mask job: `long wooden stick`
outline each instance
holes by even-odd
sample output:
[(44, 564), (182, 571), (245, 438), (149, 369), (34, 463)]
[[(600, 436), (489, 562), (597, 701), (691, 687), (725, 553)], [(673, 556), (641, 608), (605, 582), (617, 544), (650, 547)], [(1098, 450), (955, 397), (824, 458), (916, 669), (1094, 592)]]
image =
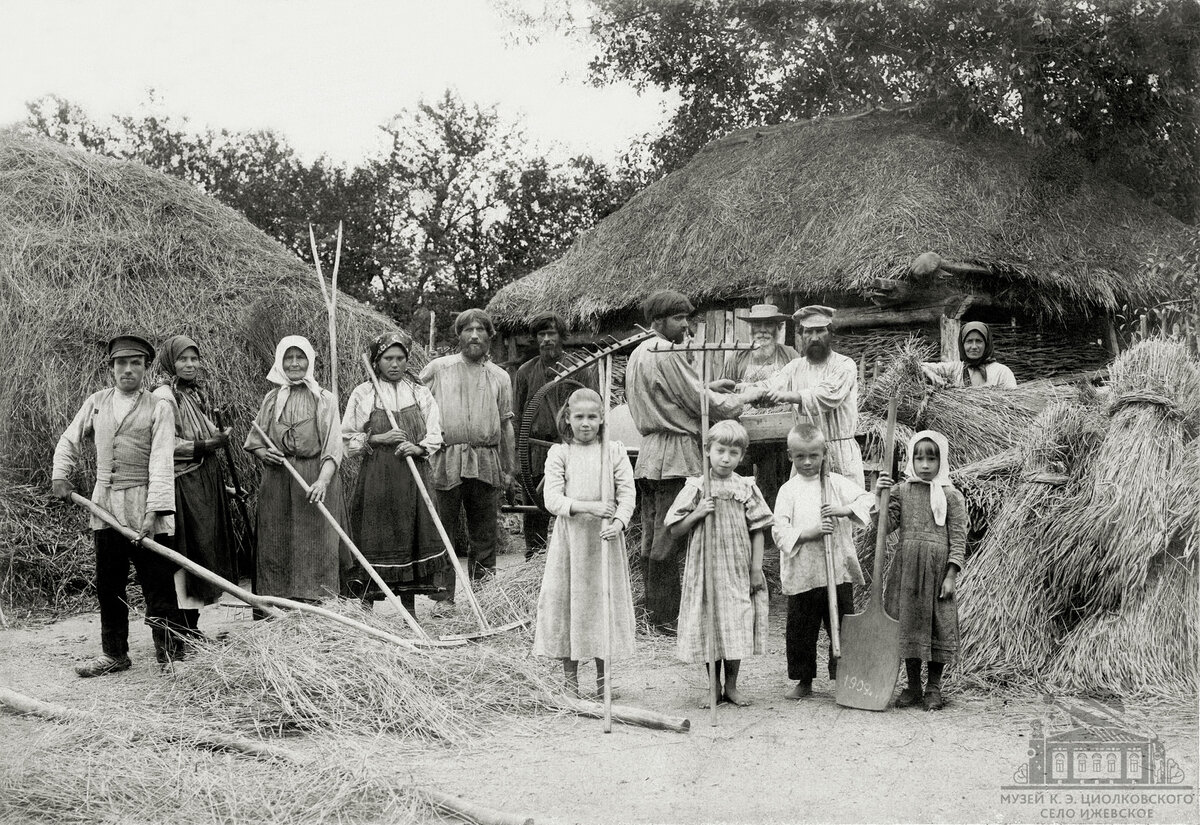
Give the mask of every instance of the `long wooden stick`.
[[(492, 630), (474, 594), (469, 577), (459, 560), (435, 505), (411, 456), (405, 456), (406, 462), (416, 486), (438, 532), (459, 584), (463, 589), (470, 605), (483, 631), (488, 633)], [(368, 357), (364, 352), (362, 360), (377, 397), (383, 407), (392, 428), (399, 429), (398, 423), (393, 413), (383, 401), (380, 384)]]
[[(616, 704), (611, 707), (612, 718), (621, 723), (648, 728), (678, 732), (688, 732), (690, 728), (690, 719), (666, 716), (650, 710), (629, 706)], [(549, 707), (570, 712), (590, 718), (602, 718), (606, 710), (601, 703), (554, 694), (542, 693), (538, 698)]]
[[(610, 569), (612, 546), (611, 539), (603, 538), (601, 544), (601, 565), (602, 635), (602, 656), (605, 672), (603, 688), (603, 732), (612, 733), (612, 699), (611, 695), (612, 667), (611, 651), (612, 639), (612, 615)], [(600, 376), (602, 402), (601, 409), (602, 418), (601, 433), (601, 501), (606, 506), (612, 501), (613, 472), (612, 461), (607, 435), (607, 428), (602, 425), (608, 415), (611, 393), (612, 365), (611, 356), (603, 358)], [(602, 519), (602, 530), (612, 525), (612, 519)]]
[(435, 789), (422, 787), (414, 789), (416, 793), (422, 795), (432, 808), (449, 813), (461, 820), (478, 825), (534, 825), (534, 818), (505, 812), (474, 803)]
[[(882, 611), (884, 560), (886, 554), (888, 531), (888, 516), (891, 488), (887, 487), (879, 491), (878, 504), (878, 521), (875, 554), (870, 592), (870, 609)], [(894, 395), (889, 401), (885, 440), (885, 452), (882, 470), (891, 476), (895, 450), (895, 433), (897, 413), (897, 400)]]
[[(704, 600), (707, 606), (708, 642), (709, 691), (710, 697), (710, 724), (716, 726), (718, 722), (717, 707), (719, 699), (717, 683), (715, 585), (713, 578), (710, 541), (713, 514), (707, 514), (704, 519), (701, 530), (701, 557), (704, 588)], [(700, 352), (701, 427), (702, 471), (703, 498), (708, 498), (711, 494), (710, 464), (705, 444), (708, 435), (710, 414), (707, 384), (709, 377), (707, 352)]]
[[(829, 618), (829, 633), (832, 657), (840, 659), (840, 632), (838, 612), (837, 585), (834, 580), (835, 576), (833, 543), (831, 534), (827, 533), (823, 535)], [(822, 509), (828, 502), (828, 454), (821, 465), (820, 487)], [(830, 447), (827, 441), (826, 450)]]
[[(389, 603), (398, 610), (401, 616), (418, 637), (428, 641), (428, 635), (398, 599), (328, 509), (323, 502), (313, 502), (317, 508), (351, 551), (355, 558), (382, 592)], [(287, 459), (283, 457), (282, 464), (306, 494), (310, 493), (311, 487)], [(256, 422), (251, 425), (269, 447), (279, 451), (267, 434)]]
[(331, 390), (335, 400), (340, 399), (338, 388), (338, 353), (336, 319), (338, 296), (338, 277), (342, 247), (343, 223), (339, 220), (334, 265), (332, 273), (329, 300), (329, 329), (331, 360), (330, 364)]
[[(250, 605), (257, 607), (272, 617), (280, 617), (284, 615), (280, 607), (319, 616), (338, 623), (378, 639), (412, 650), (421, 646), (450, 646), (446, 643), (430, 640), (417, 640), (400, 637), (313, 604), (277, 597), (251, 593), (173, 550), (147, 537), (142, 537), (139, 542), (148, 549), (168, 559), (180, 567)], [(74, 502), (88, 510), (107, 524), (131, 540), (138, 541), (139, 533), (123, 525), (110, 513), (76, 492), (72, 492), (71, 497)]]

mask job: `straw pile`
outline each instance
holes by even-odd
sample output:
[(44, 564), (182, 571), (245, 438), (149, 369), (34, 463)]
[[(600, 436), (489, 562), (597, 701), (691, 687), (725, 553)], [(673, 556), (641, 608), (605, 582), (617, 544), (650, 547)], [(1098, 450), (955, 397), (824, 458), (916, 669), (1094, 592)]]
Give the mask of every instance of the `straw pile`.
[(1150, 340), (1126, 352), (1113, 366), (1109, 398), (1056, 403), (1039, 418), (1025, 451), (1020, 485), (992, 524), (980, 552), (969, 562), (960, 581), (963, 672), (984, 683), (1143, 695), (1174, 696), (1195, 694), (1197, 679), (1197, 564), (1200, 488), (1200, 368), (1178, 344)]
[[(496, 637), (487, 644), (410, 651), (378, 642), (326, 621), (297, 613), (261, 623), (231, 635), (225, 642), (207, 644), (179, 670), (164, 701), (194, 707), (213, 718), (227, 718), (240, 728), (265, 733), (312, 731), (374, 735), (388, 733), (415, 740), (463, 744), (500, 720), (543, 710), (538, 694), (558, 688), (545, 664), (530, 657), (526, 639)], [(325, 606), (384, 629), (394, 630), (394, 625), (351, 602), (330, 601)]]
[(101, 728), (91, 721), (55, 726), (30, 743), (20, 759), (6, 764), (0, 776), (0, 819), (11, 822), (82, 823), (111, 822), (169, 822), (173, 825), (222, 825), (226, 823), (340, 823), (402, 823), (426, 821), (428, 812), (415, 794), (396, 785), (378, 764), (377, 753), (345, 741), (326, 742), (302, 770), (293, 765), (198, 750), (188, 746)]
[[(312, 269), (237, 214), (191, 186), (137, 164), (90, 155), (49, 142), (0, 132), (0, 307), (0, 340), (5, 341), (0, 364), (0, 460), (9, 481), (0, 491), (5, 510), (35, 521), (33, 528), (7, 524), (0, 543), (14, 550), (12, 577), (23, 584), (36, 581), (40, 555), (60, 556), (84, 545), (75, 518), (62, 519), (58, 510), (30, 510), (11, 483), (47, 490), (54, 444), (87, 395), (111, 383), (103, 362), (104, 342), (115, 333), (133, 332), (155, 342), (182, 332), (199, 341), (211, 372), (206, 386), (215, 404), (225, 408), (240, 440), (269, 385), (265, 379), (278, 337), (294, 333), (308, 336), (320, 354), (328, 351), (326, 312)], [(388, 319), (343, 295), (339, 302), (340, 390), (344, 398), (360, 379), (357, 357), (371, 337), (394, 326)], [(238, 449), (241, 476), (252, 489), (258, 474)], [(328, 387), (327, 359), (318, 356), (317, 377)], [(90, 466), (77, 476), (81, 487), (90, 484)], [(54, 590), (44, 590), (41, 597), (56, 598)]]

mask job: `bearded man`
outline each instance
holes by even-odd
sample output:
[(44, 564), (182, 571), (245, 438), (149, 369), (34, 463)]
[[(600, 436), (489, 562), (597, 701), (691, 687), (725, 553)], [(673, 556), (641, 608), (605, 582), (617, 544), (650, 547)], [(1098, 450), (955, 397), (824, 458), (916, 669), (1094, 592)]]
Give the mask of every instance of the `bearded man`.
[(792, 361), (772, 376), (762, 381), (737, 386), (738, 392), (750, 398), (795, 405), (798, 421), (813, 420), (820, 426), (826, 438), (832, 470), (865, 486), (861, 451), (855, 438), (858, 414), (858, 370), (854, 360), (833, 350), (834, 333), (833, 322), (835, 309), (819, 305), (810, 305), (800, 309), (792, 316), (800, 331), (801, 357)]

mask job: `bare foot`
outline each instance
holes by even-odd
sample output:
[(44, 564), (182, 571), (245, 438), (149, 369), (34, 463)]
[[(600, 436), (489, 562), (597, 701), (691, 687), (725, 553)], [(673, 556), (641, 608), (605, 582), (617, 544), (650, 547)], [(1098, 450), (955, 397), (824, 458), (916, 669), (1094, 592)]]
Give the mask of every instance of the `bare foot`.
[(739, 692), (736, 687), (731, 688), (727, 687), (723, 697), (728, 702), (740, 707), (745, 707), (751, 705), (752, 701)]
[[(711, 693), (706, 692), (699, 701), (698, 706), (701, 709), (709, 709), (711, 705)], [(718, 705), (727, 703), (729, 701), (727, 697), (724, 693), (719, 693)]]
[(784, 696), (788, 699), (797, 700), (810, 697), (812, 694), (811, 683), (797, 682)]

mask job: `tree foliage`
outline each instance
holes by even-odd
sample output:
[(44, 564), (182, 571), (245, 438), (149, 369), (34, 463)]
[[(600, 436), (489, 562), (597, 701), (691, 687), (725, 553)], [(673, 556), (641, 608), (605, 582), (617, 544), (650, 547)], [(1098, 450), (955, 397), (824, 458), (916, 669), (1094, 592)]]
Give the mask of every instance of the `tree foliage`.
[(596, 83), (626, 81), (673, 90), (682, 98), (665, 131), (652, 148), (664, 172), (681, 165), (708, 141), (731, 130), (875, 106), (912, 107), (962, 129), (988, 125), (1013, 129), (1034, 143), (1056, 147), (1068, 144), (1121, 180), (1190, 222), (1200, 217), (1200, 6), (1193, 0), (729, 0), (658, 2), (652, 0), (592, 0), (591, 34), (599, 46), (591, 67)]
[(345, 223), (338, 287), (355, 297), (372, 303), (424, 338), (430, 311), (436, 312), (443, 337), (458, 310), (484, 304), (500, 287), (560, 256), (578, 234), (623, 203), (643, 179), (613, 172), (585, 155), (556, 164), (534, 152), (520, 132), (501, 123), (495, 108), (468, 104), (449, 91), (433, 102), (423, 101), (382, 127), (390, 138), (390, 150), (353, 167), (339, 166), (322, 157), (308, 164), (275, 132), (194, 131), (186, 121), (155, 113), (153, 96), (147, 111), (100, 124), (71, 102), (51, 96), (30, 103), (26, 129), (78, 148), (143, 163), (195, 185), (236, 210), (305, 260), (311, 260), (308, 226), (313, 223), (327, 277), (334, 258), (337, 223)]

